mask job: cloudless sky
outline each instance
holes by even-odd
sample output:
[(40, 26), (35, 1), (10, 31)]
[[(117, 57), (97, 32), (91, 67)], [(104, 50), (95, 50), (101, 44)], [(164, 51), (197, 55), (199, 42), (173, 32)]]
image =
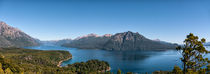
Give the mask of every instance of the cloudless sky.
[(107, 34), (113, 34), (121, 32), (129, 31), (138, 32), (146, 37), (150, 39), (159, 39), (165, 41), (176, 43), (181, 43), (185, 38), (187, 34), (192, 33), (200, 37), (205, 38), (210, 42), (210, 1), (206, 0), (0, 0), (0, 20), (5, 22), (10, 25), (18, 28), (33, 37), (42, 40), (55, 40), (67, 38), (74, 38), (91, 33), (95, 33), (100, 35)]

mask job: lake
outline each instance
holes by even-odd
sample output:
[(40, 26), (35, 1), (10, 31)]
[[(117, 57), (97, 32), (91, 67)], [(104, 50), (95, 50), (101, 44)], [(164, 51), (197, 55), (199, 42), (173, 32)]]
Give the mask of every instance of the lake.
[[(180, 66), (181, 68), (180, 56), (180, 52), (179, 54), (176, 50), (158, 51), (115, 51), (97, 50), (84, 49), (68, 48), (59, 46), (51, 45), (40, 45), (42, 46), (30, 47), (25, 47), (29, 49), (48, 50), (63, 50), (68, 51), (72, 54), (73, 58), (71, 60), (65, 61), (62, 64), (62, 66), (66, 66), (67, 64), (71, 64), (77, 62), (84, 62), (88, 60), (95, 59), (106, 61), (110, 64), (112, 73), (113, 72), (117, 72), (118, 69), (120, 69), (124, 72), (131, 72), (142, 73), (148, 72), (150, 73), (156, 71), (161, 71), (159, 70), (166, 71), (171, 71), (175, 65)], [(205, 56), (209, 58), (210, 58), (210, 55)], [(210, 47), (207, 47), (208, 51), (210, 48)]]

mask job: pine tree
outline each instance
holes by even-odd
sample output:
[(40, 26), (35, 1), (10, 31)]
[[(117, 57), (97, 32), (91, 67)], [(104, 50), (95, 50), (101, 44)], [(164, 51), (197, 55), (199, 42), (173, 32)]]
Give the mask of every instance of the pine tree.
[(119, 69), (118, 68), (117, 74), (121, 74), (121, 70)]
[(2, 69), (2, 65), (0, 61), (0, 69)]
[(195, 72), (200, 69), (201, 69), (201, 67), (205, 66), (209, 60), (207, 59), (209, 58), (204, 58), (204, 54), (205, 55), (209, 53), (205, 48), (203, 44), (204, 44), (206, 40), (203, 37), (199, 42), (199, 38), (198, 36), (194, 36), (191, 32), (188, 36), (187, 34), (187, 37), (184, 42), (184, 46), (179, 46), (178, 45), (177, 50), (181, 52), (182, 57), (181, 60), (183, 64), (183, 70), (184, 68), (183, 72), (186, 73), (188, 69), (189, 72), (190, 70), (191, 72), (191, 70)]
[(5, 70), (5, 74), (13, 74), (13, 73), (10, 68), (8, 68)]
[(2, 64), (0, 62), (0, 74), (4, 74), (4, 70), (2, 68)]
[(172, 72), (175, 74), (183, 74), (182, 70), (177, 66), (174, 66), (174, 68)]
[(210, 72), (210, 65), (207, 66), (207, 71)]

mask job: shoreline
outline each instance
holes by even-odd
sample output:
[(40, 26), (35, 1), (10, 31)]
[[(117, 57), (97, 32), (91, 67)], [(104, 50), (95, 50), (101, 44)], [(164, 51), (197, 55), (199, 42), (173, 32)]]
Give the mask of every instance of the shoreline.
[(59, 61), (59, 64), (58, 62), (57, 67), (63, 67), (61, 66), (62, 62), (72, 59), (72, 57), (69, 57), (69, 58)]
[(108, 69), (100, 71), (97, 72), (104, 72), (111, 71), (111, 67), (108, 67)]
[[(63, 67), (61, 66), (62, 62), (72, 59), (72, 57), (69, 57), (69, 58), (59, 61), (60, 62), (56, 65), (59, 67)], [(98, 71), (100, 72), (111, 71), (111, 67), (107, 67), (109, 68), (104, 71), (105, 70), (102, 71)]]
[(111, 67), (110, 67), (105, 71), (111, 71)]

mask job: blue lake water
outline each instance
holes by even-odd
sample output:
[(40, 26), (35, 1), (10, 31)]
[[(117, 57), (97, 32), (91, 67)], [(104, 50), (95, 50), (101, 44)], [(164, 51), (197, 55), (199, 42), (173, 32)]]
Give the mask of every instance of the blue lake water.
[[(68, 64), (72, 64), (76, 62), (84, 62), (88, 60), (95, 59), (106, 61), (110, 64), (112, 73), (113, 72), (117, 72), (118, 69), (120, 69), (124, 72), (134, 72), (139, 73), (146, 72), (161, 71), (159, 70), (166, 71), (171, 71), (175, 65), (177, 65), (181, 67), (180, 56), (179, 57), (180, 53), (179, 54), (176, 50), (158, 51), (115, 51), (97, 50), (84, 49), (68, 48), (59, 46), (49, 45), (40, 45), (42, 46), (30, 47), (25, 47), (30, 49), (47, 50), (63, 50), (68, 51), (72, 54), (73, 58), (71, 60), (65, 61), (62, 64), (62, 66), (64, 66)], [(209, 58), (210, 58), (210, 55), (205, 56)], [(210, 48), (210, 47), (207, 47), (208, 51)]]

